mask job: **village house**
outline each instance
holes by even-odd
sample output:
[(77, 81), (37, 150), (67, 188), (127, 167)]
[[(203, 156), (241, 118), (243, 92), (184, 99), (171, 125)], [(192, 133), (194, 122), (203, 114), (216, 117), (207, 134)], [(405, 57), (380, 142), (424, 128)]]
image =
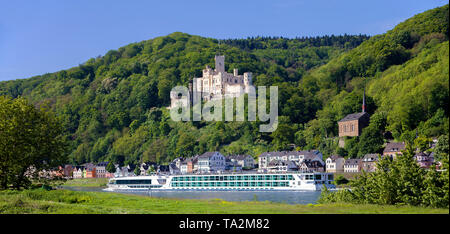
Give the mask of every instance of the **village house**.
[(149, 165), (146, 163), (141, 163), (140, 168), (140, 175), (143, 176), (148, 174), (149, 169)]
[(108, 162), (101, 162), (97, 164), (95, 170), (96, 168), (96, 177), (99, 178), (106, 178), (107, 170), (106, 172), (106, 167), (108, 164)]
[(177, 167), (175, 163), (171, 163), (170, 165), (169, 163), (169, 170), (170, 174), (180, 174), (181, 172), (180, 173), (180, 168)]
[(326, 172), (335, 173), (343, 172), (344, 170), (344, 161), (345, 161), (343, 157), (336, 155), (331, 155), (331, 156), (327, 158), (325, 162), (326, 166)]
[[(57, 168), (50, 170), (49, 171), (47, 174), (50, 178), (60, 177), (64, 177), (64, 168), (62, 166), (58, 166)], [(45, 169), (44, 172), (45, 174)]]
[(226, 162), (225, 158), (220, 152), (216, 151), (214, 152), (207, 152), (203, 154), (198, 157), (198, 171), (202, 173), (207, 173), (211, 172), (224, 171), (226, 166)]
[(241, 168), (246, 169), (253, 169), (255, 166), (255, 161), (253, 157), (249, 155), (229, 155), (231, 156), (227, 156), (227, 157), (232, 163), (240, 166)]
[(311, 159), (306, 159), (305, 161), (304, 159), (299, 168), (300, 173), (301, 172), (324, 172), (324, 163), (323, 165), (320, 161), (314, 160), (316, 161), (309, 160)]
[(401, 151), (405, 149), (405, 143), (403, 142), (389, 142), (391, 143), (387, 143), (386, 147), (385, 147), (383, 152), (383, 156), (389, 156), (393, 159), (395, 159), (397, 155), (403, 155), (403, 153)]
[(366, 172), (375, 172), (376, 170), (376, 165), (380, 156), (378, 155), (380, 154), (367, 154), (363, 157), (362, 162), (362, 168), (360, 168)]
[(323, 155), (319, 151), (315, 150), (309, 151), (287, 151), (265, 152), (258, 156), (258, 172), (275, 171), (277, 170), (282, 171), (287, 171), (298, 170), (302, 162), (306, 159), (313, 161), (318, 161), (322, 164), (324, 164), (323, 159), (322, 161)]
[(264, 172), (283, 172), (294, 171), (298, 171), (299, 167), (294, 161), (280, 160), (272, 160), (267, 166), (264, 170), (266, 171)]
[(434, 161), (434, 153), (430, 153), (420, 152), (416, 154), (415, 154), (414, 158), (417, 162), (421, 168), (429, 168), (433, 165)]
[(156, 173), (163, 173), (167, 174), (170, 173), (169, 166), (170, 165), (157, 165), (155, 169), (156, 169)]
[(113, 173), (106, 171), (105, 176), (105, 178), (114, 178), (114, 173)]
[(120, 177), (135, 176), (134, 171), (134, 167), (133, 167), (129, 165), (122, 167), (121, 167), (117, 164), (115, 165), (116, 169), (116, 172), (114, 173), (114, 177)]
[(169, 164), (169, 165), (170, 174), (180, 174), (181, 172), (181, 165), (184, 160), (184, 158), (183, 157), (179, 157), (175, 159)]
[(143, 162), (145, 163), (141, 163), (140, 168), (140, 175), (149, 175), (153, 169), (154, 172), (157, 172), (158, 166), (156, 163), (152, 162)]
[(78, 179), (83, 178), (83, 174), (84, 168), (83, 166), (75, 166), (73, 170), (72, 176), (74, 179)]
[(85, 178), (96, 178), (96, 169), (95, 167), (93, 168), (86, 168)]
[(241, 171), (242, 171), (242, 166), (237, 163), (236, 161), (232, 161), (230, 158), (226, 157), (225, 160), (226, 158), (226, 166), (225, 170), (230, 171), (236, 172)]
[(187, 160), (187, 173), (195, 173), (197, 171), (198, 167), (197, 162), (198, 164), (198, 156), (199, 158), (198, 154), (197, 156), (192, 157)]
[(188, 173), (188, 169), (187, 160), (185, 160), (181, 162), (180, 167), (180, 172), (181, 174), (185, 174)]
[(64, 166), (63, 173), (66, 178), (72, 178), (73, 176), (74, 167), (71, 165), (68, 164)]
[(84, 167), (83, 174), (83, 178), (95, 178), (96, 176), (96, 166), (94, 164), (90, 163), (86, 163), (82, 165)]
[(361, 171), (361, 164), (362, 160), (360, 159), (346, 159), (344, 163), (344, 173), (357, 173)]

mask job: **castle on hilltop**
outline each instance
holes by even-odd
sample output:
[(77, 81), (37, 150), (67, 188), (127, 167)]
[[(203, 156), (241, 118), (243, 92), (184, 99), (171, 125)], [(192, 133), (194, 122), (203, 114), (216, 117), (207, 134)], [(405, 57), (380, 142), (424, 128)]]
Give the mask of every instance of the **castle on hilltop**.
[[(192, 84), (189, 84), (189, 91), (192, 97), (192, 91), (200, 94), (202, 100), (206, 101), (227, 98), (235, 98), (249, 92), (251, 86), (252, 87), (252, 72), (246, 72), (242, 75), (238, 75), (238, 69), (234, 69), (232, 74), (225, 71), (225, 55), (215, 55), (215, 68), (214, 70), (207, 65), (205, 69), (202, 72), (202, 77), (198, 78), (193, 78)], [(171, 99), (178, 99), (177, 93), (173, 92), (171, 95)]]
[(206, 101), (208, 100), (221, 99), (225, 97), (238, 97), (244, 94), (249, 92), (249, 87), (252, 86), (252, 72), (246, 72), (242, 75), (238, 75), (238, 69), (234, 68), (233, 74), (225, 72), (225, 56), (221, 55), (215, 55), (215, 68), (214, 70), (208, 66), (203, 70), (203, 76), (199, 78), (193, 78), (193, 88), (196, 92), (201, 93), (202, 99)]

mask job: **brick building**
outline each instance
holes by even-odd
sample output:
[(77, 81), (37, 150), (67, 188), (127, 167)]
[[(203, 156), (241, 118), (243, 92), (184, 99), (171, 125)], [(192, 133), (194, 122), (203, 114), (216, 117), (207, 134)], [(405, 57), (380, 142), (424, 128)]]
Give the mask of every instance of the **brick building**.
[(339, 130), (339, 137), (349, 136), (352, 137), (356, 136), (360, 136), (362, 132), (363, 131), (361, 130), (369, 125), (370, 117), (368, 113), (366, 112), (365, 99), (365, 90), (364, 88), (363, 99), (362, 108), (362, 112), (358, 113), (349, 114), (339, 121), (338, 120)]
[(339, 128), (339, 137), (348, 136), (360, 136), (362, 132), (362, 129), (368, 126), (370, 119), (369, 114), (365, 112), (361, 112), (359, 113), (349, 114), (338, 122)]

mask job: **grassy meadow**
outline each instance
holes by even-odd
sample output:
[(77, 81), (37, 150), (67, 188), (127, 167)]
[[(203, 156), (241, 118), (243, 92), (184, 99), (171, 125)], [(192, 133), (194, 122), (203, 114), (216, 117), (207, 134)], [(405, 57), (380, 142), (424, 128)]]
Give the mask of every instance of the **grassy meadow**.
[(449, 209), (438, 209), (421, 207), (401, 206), (386, 206), (362, 204), (347, 204), (343, 203), (323, 204), (294, 205), (281, 203), (248, 201), (249, 202), (230, 202), (219, 199), (205, 200), (187, 199), (155, 198), (137, 195), (101, 192), (83, 192), (64, 190), (54, 190), (48, 191), (41, 189), (33, 189), (35, 190), (12, 191), (8, 190), (0, 191), (0, 214), (368, 214), (414, 214), (418, 213), (423, 214), (449, 213)]
[(79, 179), (71, 179), (66, 181), (62, 186), (81, 187), (106, 187), (106, 185), (108, 182), (109, 178), (81, 178)]

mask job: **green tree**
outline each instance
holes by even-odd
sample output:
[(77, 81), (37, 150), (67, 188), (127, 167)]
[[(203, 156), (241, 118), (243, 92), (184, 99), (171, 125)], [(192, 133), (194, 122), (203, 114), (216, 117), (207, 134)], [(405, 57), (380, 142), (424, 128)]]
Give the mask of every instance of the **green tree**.
[(383, 134), (385, 130), (387, 120), (385, 112), (378, 112), (371, 117), (369, 126), (363, 129), (358, 145), (358, 157), (362, 157), (369, 153), (381, 153), (382, 147), (384, 143), (384, 139)]
[(420, 152), (424, 152), (430, 149), (430, 145), (432, 141), (432, 139), (427, 137), (422, 136), (418, 136), (414, 141), (414, 145)]
[(137, 164), (134, 171), (135, 176), (136, 175), (137, 176), (141, 174), (141, 171), (139, 166)]
[(447, 134), (448, 135), (443, 135), (438, 138), (438, 142), (434, 150), (435, 154), (435, 159), (436, 161), (440, 161), (443, 159), (448, 158), (449, 152), (449, 135)]
[(107, 166), (106, 169), (107, 171), (111, 173), (115, 173), (116, 172), (116, 168), (113, 162), (111, 161), (110, 161)]
[(45, 108), (37, 109), (24, 98), (20, 98), (12, 99), (6, 96), (0, 96), (0, 188), (5, 189), (11, 186), (17, 189), (30, 186), (33, 180), (42, 180), (40, 173), (44, 170), (48, 171), (56, 168), (66, 162), (67, 158), (67, 145), (62, 136), (63, 131), (61, 122), (52, 112)]
[(415, 151), (413, 144), (407, 143), (406, 149), (403, 151), (403, 155), (398, 155), (397, 159), (393, 160), (388, 157), (383, 157), (378, 161), (376, 172), (370, 173), (363, 173), (361, 176), (350, 182), (351, 190), (343, 190), (333, 193), (327, 191), (321, 195), (319, 202), (346, 202), (397, 205), (430, 206), (434, 207), (449, 208), (449, 190), (448, 157), (444, 158), (442, 171), (437, 171), (433, 168), (427, 171), (419, 167), (413, 156)]

